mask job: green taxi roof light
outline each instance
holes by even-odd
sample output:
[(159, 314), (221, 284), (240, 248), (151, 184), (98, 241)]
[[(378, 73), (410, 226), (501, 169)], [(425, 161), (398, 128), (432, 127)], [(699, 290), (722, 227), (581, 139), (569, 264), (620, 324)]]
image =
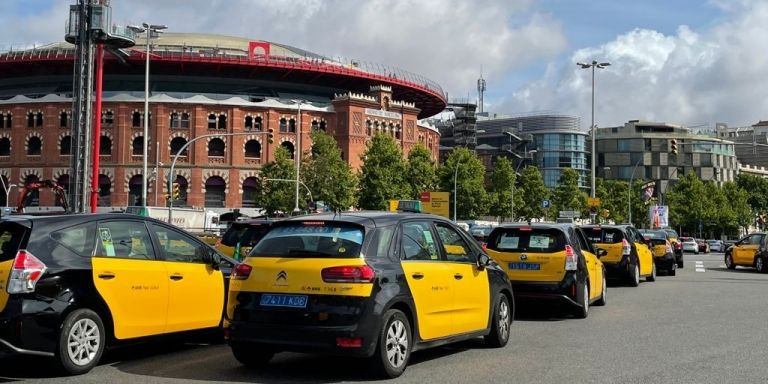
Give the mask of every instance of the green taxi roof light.
[(421, 213), (422, 211), (422, 206), (420, 201), (416, 200), (399, 200), (397, 206), (398, 211), (406, 212)]

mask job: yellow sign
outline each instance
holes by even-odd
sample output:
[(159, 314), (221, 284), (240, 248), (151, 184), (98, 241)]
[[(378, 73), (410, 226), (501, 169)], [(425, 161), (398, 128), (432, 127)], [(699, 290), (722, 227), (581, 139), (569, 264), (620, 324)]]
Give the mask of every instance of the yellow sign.
[(397, 209), (399, 200), (389, 200), (389, 211), (392, 212), (397, 212)]
[(598, 198), (587, 197), (587, 203), (588, 207), (599, 207), (600, 205), (600, 199)]
[(450, 214), (449, 212), (450, 206), (450, 192), (421, 192), (420, 199), (422, 203), (422, 209), (424, 213), (429, 213), (449, 218)]

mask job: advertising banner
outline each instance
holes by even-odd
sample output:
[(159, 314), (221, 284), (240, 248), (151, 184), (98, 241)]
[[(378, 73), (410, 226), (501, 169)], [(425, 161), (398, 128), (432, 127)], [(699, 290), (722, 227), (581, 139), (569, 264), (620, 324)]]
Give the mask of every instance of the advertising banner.
[(655, 229), (669, 227), (669, 213), (668, 206), (664, 205), (660, 206), (658, 205), (654, 205), (649, 207), (649, 220), (651, 224), (651, 227)]
[(422, 208), (424, 213), (429, 213), (449, 218), (450, 198), (450, 192), (422, 192), (420, 195), (420, 199), (422, 203)]

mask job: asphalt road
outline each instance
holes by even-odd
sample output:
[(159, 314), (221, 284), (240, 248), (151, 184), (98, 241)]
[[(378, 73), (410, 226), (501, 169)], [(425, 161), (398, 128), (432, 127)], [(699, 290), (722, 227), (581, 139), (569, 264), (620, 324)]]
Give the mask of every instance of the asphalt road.
[[(557, 310), (527, 305), (517, 313), (510, 344), (505, 349), (485, 349), (480, 340), (414, 353), (410, 365), (403, 376), (392, 382), (405, 383), (692, 383), (768, 383), (768, 333), (764, 324), (768, 318), (768, 276), (749, 269), (726, 270), (721, 254), (686, 254), (686, 266), (674, 277), (660, 275), (656, 282), (644, 282), (636, 288), (613, 284), (609, 285), (607, 306), (592, 307), (587, 319), (562, 318)], [(247, 370), (236, 362), (225, 345), (198, 345), (164, 342), (136, 346), (109, 353), (101, 365), (87, 375), (71, 378), (52, 378), (50, 372), (40, 368), (40, 360), (0, 360), (0, 379), (27, 379), (31, 382), (52, 383), (170, 383), (196, 380), (229, 383), (241, 382), (280, 383), (310, 382), (325, 383), (370, 381), (363, 364), (357, 360), (285, 353), (278, 355), (267, 369), (260, 371)]]

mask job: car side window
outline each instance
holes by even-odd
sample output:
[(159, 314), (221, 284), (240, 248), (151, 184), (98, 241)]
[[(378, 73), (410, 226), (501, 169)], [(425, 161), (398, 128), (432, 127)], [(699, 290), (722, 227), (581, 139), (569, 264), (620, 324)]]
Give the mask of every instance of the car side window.
[(151, 223), (150, 226), (158, 241), (163, 260), (178, 262), (182, 262), (203, 263), (203, 254), (208, 251), (207, 247), (199, 243), (188, 236), (170, 228)]
[(581, 229), (576, 229), (578, 230), (575, 230), (577, 238), (581, 249), (594, 254), (595, 253), (593, 249), (591, 244), (587, 241), (586, 237)]
[(155, 253), (151, 242), (151, 238), (144, 223), (140, 221), (109, 221), (109, 222), (98, 222), (98, 244), (97, 257), (124, 258), (130, 259), (151, 260), (155, 259)]
[(79, 255), (82, 256), (90, 257), (94, 248), (93, 239), (94, 241), (94, 223), (92, 222), (72, 226), (53, 232), (50, 235), (52, 239)]
[(474, 262), (475, 256), (472, 252), (472, 249), (460, 234), (448, 224), (438, 222), (436, 225), (437, 232), (441, 242), (447, 260), (457, 262)]
[(411, 222), (407, 222), (402, 225), (402, 234), (401, 238), (402, 256), (403, 260), (440, 260), (435, 241), (432, 234), (430, 223), (425, 221), (415, 221)]

